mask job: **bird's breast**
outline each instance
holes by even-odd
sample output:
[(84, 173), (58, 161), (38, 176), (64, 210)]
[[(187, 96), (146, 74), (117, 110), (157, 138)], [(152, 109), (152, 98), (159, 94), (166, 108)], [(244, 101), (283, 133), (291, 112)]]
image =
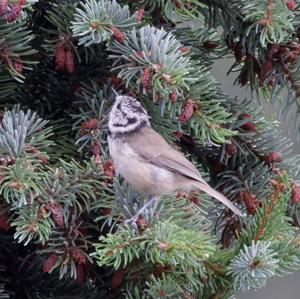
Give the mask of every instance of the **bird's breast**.
[(175, 178), (173, 173), (164, 168), (159, 167), (144, 159), (136, 152), (131, 148), (129, 143), (116, 139), (110, 141), (109, 150), (110, 148), (110, 154), (114, 161), (118, 172), (133, 188), (142, 193), (147, 194), (156, 195), (160, 195), (172, 192), (175, 188), (174, 180)]

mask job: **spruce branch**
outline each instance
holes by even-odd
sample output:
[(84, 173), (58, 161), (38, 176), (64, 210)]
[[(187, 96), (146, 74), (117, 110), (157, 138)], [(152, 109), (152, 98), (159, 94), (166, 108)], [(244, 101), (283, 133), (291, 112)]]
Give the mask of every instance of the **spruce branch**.
[(1, 167), (2, 173), (2, 179), (0, 185), (0, 192), (6, 201), (11, 204), (15, 207), (21, 207), (32, 203), (38, 196), (42, 194), (42, 187), (41, 183), (45, 173), (42, 171), (40, 163), (34, 163), (33, 161), (24, 159), (18, 159), (10, 165), (4, 166)]
[(100, 88), (97, 84), (93, 83), (91, 85), (86, 85), (82, 86), (82, 91), (80, 95), (78, 95), (78, 100), (74, 103), (79, 107), (79, 111), (73, 114), (72, 116), (74, 120), (73, 129), (77, 131), (76, 142), (79, 151), (86, 149), (92, 152), (96, 157), (95, 147), (99, 148), (100, 153), (104, 153), (103, 145), (106, 144), (108, 112), (113, 102), (115, 96), (112, 89), (111, 81), (110, 80)]
[(118, 76), (124, 80), (127, 86), (132, 82), (136, 82), (136, 90), (140, 91), (144, 94), (151, 93), (154, 100), (162, 98), (167, 100), (172, 92), (182, 95), (184, 91), (189, 90), (189, 85), (197, 80), (195, 74), (191, 74), (193, 69), (191, 62), (184, 52), (180, 50), (183, 47), (171, 33), (167, 33), (164, 29), (159, 29), (149, 26), (145, 26), (137, 30), (135, 29), (128, 33), (128, 38), (122, 43), (114, 41), (108, 50), (114, 53), (109, 56), (114, 60), (112, 71), (118, 71)]
[(173, 22), (178, 22), (178, 19), (188, 21), (192, 19), (202, 19), (203, 15), (201, 13), (201, 9), (207, 7), (201, 1), (195, 0), (142, 0), (139, 2), (143, 5), (147, 5), (150, 6), (150, 10), (158, 9), (162, 9), (165, 16), (169, 20)]
[(42, 154), (47, 148), (53, 144), (50, 140), (48, 140), (51, 135), (51, 128), (44, 128), (47, 123), (48, 122), (38, 117), (36, 113), (32, 113), (29, 109), (26, 114), (18, 108), (16, 108), (11, 111), (8, 111), (3, 114), (2, 121), (0, 127), (0, 154), (3, 156), (7, 155), (11, 158), (17, 158), (25, 155), (32, 158), (36, 158), (44, 154)]
[(268, 279), (274, 276), (277, 270), (279, 260), (276, 257), (276, 253), (271, 247), (271, 243), (264, 241), (256, 241), (258, 242), (253, 242), (248, 248), (245, 244), (238, 256), (234, 257), (231, 263), (228, 267), (228, 273), (233, 276), (234, 280), (234, 285), (235, 289), (240, 289), (243, 291), (249, 290), (250, 288), (257, 289), (261, 288), (265, 286)]
[[(30, 44), (34, 37), (30, 31), (26, 29), (25, 22), (10, 23), (8, 24), (1, 17), (0, 22), (0, 26), (1, 46), (0, 44), (2, 62), (5, 67), (5, 70), (16, 80), (21, 83), (24, 81), (25, 77), (22, 70), (32, 70), (32, 65), (36, 64), (36, 61), (32, 60), (32, 56), (36, 53), (36, 50), (32, 49)], [(3, 69), (1, 72), (4, 73)]]
[[(225, 108), (222, 103), (226, 102), (226, 96), (222, 96), (218, 91), (218, 84), (205, 66), (199, 66), (195, 60), (194, 62), (197, 66), (197, 70), (195, 73), (198, 79), (196, 83), (192, 84), (188, 92), (186, 98), (194, 100), (194, 109), (193, 114), (188, 123), (189, 128), (188, 133), (198, 137), (203, 143), (220, 144), (227, 143), (229, 138), (237, 134), (235, 130), (229, 128), (233, 120), (230, 113)], [(179, 102), (173, 106), (178, 107), (183, 112), (183, 106), (181, 102)], [(179, 118), (179, 120), (184, 123), (185, 121)]]
[(147, 229), (140, 235), (128, 227), (124, 227), (114, 234), (109, 234), (105, 237), (101, 235), (100, 239), (101, 243), (99, 243), (95, 246), (96, 250), (96, 257), (99, 265), (113, 265), (117, 270), (121, 265), (125, 267), (136, 258), (144, 258), (148, 261), (154, 263), (167, 264), (176, 266), (183, 271), (196, 271), (196, 273), (202, 272), (201, 268), (201, 262), (207, 259), (215, 250), (209, 236), (199, 232), (195, 232), (191, 230), (181, 228), (177, 225), (167, 221), (168, 222), (159, 222), (152, 227)]
[(245, 21), (253, 22), (253, 25), (248, 27), (248, 33), (255, 28), (255, 32), (260, 32), (260, 41), (262, 46), (266, 47), (268, 43), (281, 43), (288, 40), (287, 39), (290, 33), (294, 30), (292, 23), (293, 16), (293, 12), (289, 10), (285, 2), (281, 0), (271, 0), (265, 1), (258, 0), (250, 2), (252, 3), (241, 8), (247, 8), (247, 16), (245, 17)]
[(79, 37), (79, 45), (83, 44), (87, 47), (93, 44), (97, 44), (106, 41), (110, 40), (111, 37), (118, 32), (123, 32), (120, 30), (127, 30), (136, 25), (134, 15), (130, 16), (128, 5), (122, 7), (114, 0), (111, 1), (107, 0), (97, 1), (93, 0), (89, 0), (85, 3), (81, 3), (80, 7), (77, 8), (75, 13), (71, 28), (75, 37)]
[(53, 221), (50, 217), (50, 214), (46, 212), (45, 208), (41, 208), (37, 205), (29, 205), (17, 211), (17, 218), (13, 221), (11, 225), (16, 227), (16, 231), (13, 238), (18, 239), (18, 243), (24, 242), (25, 247), (32, 241), (36, 239), (43, 244), (48, 241), (53, 229), (55, 226)]

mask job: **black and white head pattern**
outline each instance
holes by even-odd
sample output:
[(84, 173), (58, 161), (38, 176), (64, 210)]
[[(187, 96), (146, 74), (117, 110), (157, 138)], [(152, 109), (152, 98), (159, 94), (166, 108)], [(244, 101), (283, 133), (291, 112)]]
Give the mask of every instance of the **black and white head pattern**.
[(117, 96), (109, 116), (109, 120), (108, 127), (109, 125), (109, 130), (112, 135), (125, 134), (137, 131), (140, 128), (146, 125), (150, 126), (149, 118), (150, 118), (146, 111), (141, 104), (141, 103), (134, 98), (129, 96)]

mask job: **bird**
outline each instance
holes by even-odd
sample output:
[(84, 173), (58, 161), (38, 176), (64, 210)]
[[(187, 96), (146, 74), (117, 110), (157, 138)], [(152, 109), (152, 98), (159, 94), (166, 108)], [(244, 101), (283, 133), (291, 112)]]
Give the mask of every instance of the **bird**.
[(230, 209), (237, 215), (242, 216), (241, 211), (229, 200), (223, 195), (214, 189), (204, 180), (195, 166), (179, 151), (175, 149), (157, 132), (151, 126), (150, 121), (150, 117), (145, 109), (138, 100), (130, 96), (124, 96), (117, 96), (109, 114), (108, 121), (108, 140), (109, 153), (115, 165), (117, 171), (129, 184), (134, 189), (141, 194), (150, 198), (149, 202), (144, 205), (130, 221), (135, 220), (153, 201), (162, 196), (168, 194), (181, 190), (188, 191), (198, 189), (217, 199)]

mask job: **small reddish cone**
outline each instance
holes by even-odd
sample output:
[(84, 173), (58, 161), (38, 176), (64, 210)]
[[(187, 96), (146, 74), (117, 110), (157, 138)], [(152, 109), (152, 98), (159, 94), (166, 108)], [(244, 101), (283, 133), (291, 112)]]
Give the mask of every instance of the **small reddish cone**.
[(85, 275), (85, 269), (83, 264), (77, 264), (76, 267), (76, 281), (78, 285), (82, 285), (84, 283)]
[(49, 164), (49, 157), (47, 156), (39, 155), (41, 156), (37, 156), (37, 159), (43, 163), (44, 164)]
[(281, 162), (283, 159), (282, 154), (279, 152), (275, 152), (276, 151), (269, 153), (269, 154), (266, 158), (266, 162), (270, 164), (274, 163), (275, 162)]
[(125, 273), (125, 269), (123, 268), (121, 268), (117, 270), (114, 274), (112, 278), (111, 285), (113, 290), (117, 289), (123, 282), (124, 281)]
[(141, 231), (144, 231), (148, 226), (148, 222), (141, 216), (139, 216), (139, 217), (136, 222), (136, 223)]
[(273, 69), (273, 65), (272, 61), (268, 60), (262, 65), (259, 75), (259, 85), (262, 86), (263, 86), (265, 81), (271, 73)]
[(190, 51), (190, 48), (188, 47), (183, 47), (179, 49), (182, 53), (186, 53)]
[(247, 70), (242, 70), (240, 74), (238, 80), (239, 78), (239, 84), (240, 82), (241, 86), (245, 86), (249, 81), (248, 72)]
[(119, 29), (117, 27), (111, 26), (110, 28), (113, 33), (114, 37), (118, 42), (123, 43), (125, 39), (125, 35), (124, 32), (123, 32)]
[(62, 206), (57, 202), (50, 204), (50, 209), (54, 219), (55, 223), (59, 226), (63, 226), (64, 224), (64, 219)]
[(267, 61), (270, 61), (277, 57), (279, 55), (277, 55), (279, 51), (280, 47), (280, 45), (275, 43), (268, 47), (267, 57)]
[(170, 93), (169, 97), (171, 102), (175, 103), (177, 101), (178, 97), (178, 95), (176, 91), (172, 91), (174, 92)]
[(0, 230), (6, 231), (10, 229), (10, 225), (9, 216), (7, 212), (3, 212), (5, 213), (0, 214)]
[(68, 50), (67, 49), (65, 56), (66, 57), (65, 64), (67, 72), (71, 74), (74, 72), (74, 66), (75, 68), (74, 60), (74, 56), (72, 51)]
[(112, 85), (117, 86), (121, 85), (123, 83), (121, 78), (120, 78), (115, 74), (113, 74), (111, 78)]
[(141, 77), (141, 83), (143, 87), (144, 87), (146, 91), (148, 91), (152, 89), (152, 74), (150, 68), (146, 68), (144, 69), (143, 69)]
[(202, 47), (208, 50), (212, 50), (216, 48), (218, 45), (216, 42), (211, 41), (207, 40), (209, 41), (205, 41), (202, 45)]
[(201, 200), (198, 195), (191, 193), (188, 195), (188, 200), (194, 204), (198, 206), (202, 205), (201, 204)]
[(289, 9), (293, 11), (296, 9), (297, 5), (297, 3), (293, 0), (288, 0), (286, 3), (286, 4), (288, 8)]
[(181, 113), (179, 117), (179, 121), (182, 122), (187, 122), (193, 115), (195, 106), (195, 102), (191, 99), (187, 99), (184, 103)]
[(178, 131), (173, 132), (173, 134), (178, 138), (182, 138), (184, 134), (185, 133)]
[(237, 152), (237, 146), (235, 144), (231, 143), (232, 144), (227, 144), (225, 145), (225, 149), (226, 153), (228, 153), (230, 155), (235, 155)]
[(18, 73), (22, 74), (23, 70), (23, 63), (19, 60), (14, 60), (13, 63), (14, 68)]
[(14, 6), (13, 4), (11, 11), (7, 14), (6, 18), (8, 22), (12, 22), (14, 21), (20, 16), (21, 12), (21, 5), (19, 4), (15, 4)]
[(72, 255), (74, 259), (75, 259), (78, 264), (86, 264), (86, 257), (84, 253), (81, 249), (77, 248), (74, 248), (72, 252)]
[(3, 16), (7, 11), (9, 1), (7, 0), (2, 0), (0, 3), (0, 16)]
[(157, 264), (154, 269), (153, 274), (156, 277), (161, 277), (162, 274), (167, 271), (171, 270), (171, 266), (162, 264)]
[(51, 271), (57, 262), (58, 260), (58, 256), (54, 254), (51, 254), (47, 259), (44, 264), (43, 267), (43, 272), (47, 273), (51, 272)]
[(18, 3), (18, 4), (22, 6), (26, 4), (27, 1), (25, 0), (19, 0)]
[(115, 166), (113, 161), (111, 160), (106, 160), (103, 165), (103, 169), (104, 173), (107, 177), (111, 179), (114, 178), (115, 174)]
[(66, 62), (66, 52), (64, 47), (60, 46), (56, 46), (55, 57), (55, 66), (56, 70), (64, 70)]
[(234, 53), (236, 61), (238, 61), (238, 62), (242, 60), (243, 54), (243, 48), (240, 42), (238, 43), (234, 46)]
[(255, 214), (255, 213), (257, 209), (260, 205), (260, 201), (256, 199), (254, 195), (251, 192), (247, 191), (243, 191), (241, 192), (240, 193), (240, 199), (244, 202), (248, 213), (252, 215)]
[(292, 188), (291, 199), (291, 203), (294, 204), (295, 204), (300, 201), (300, 187), (298, 185), (294, 184)]
[(185, 6), (184, 5), (181, 1), (182, 0), (175, 0), (174, 3), (175, 1), (175, 6), (180, 9), (181, 9)]
[(163, 242), (159, 242), (158, 247), (159, 249), (163, 251), (167, 251), (170, 247), (170, 244), (168, 243)]
[(101, 153), (101, 147), (99, 143), (95, 143), (94, 145), (93, 143), (92, 149), (93, 155), (96, 157), (100, 155)]
[(103, 215), (110, 215), (112, 211), (112, 209), (110, 208), (102, 208), (102, 211)]
[[(247, 122), (241, 126), (242, 129), (248, 132), (251, 132), (256, 131), (257, 128), (255, 123), (254, 123), (250, 121), (248, 122)], [(239, 119), (245, 119), (253, 117), (250, 114), (244, 113), (239, 116)]]
[(144, 16), (144, 12), (145, 12), (144, 8), (143, 8), (139, 9), (139, 10), (135, 12), (135, 18), (136, 22), (139, 22), (137, 23), (141, 22)]
[(99, 122), (97, 118), (93, 118), (87, 121), (84, 121), (81, 125), (84, 129), (91, 130), (96, 129), (98, 126)]

